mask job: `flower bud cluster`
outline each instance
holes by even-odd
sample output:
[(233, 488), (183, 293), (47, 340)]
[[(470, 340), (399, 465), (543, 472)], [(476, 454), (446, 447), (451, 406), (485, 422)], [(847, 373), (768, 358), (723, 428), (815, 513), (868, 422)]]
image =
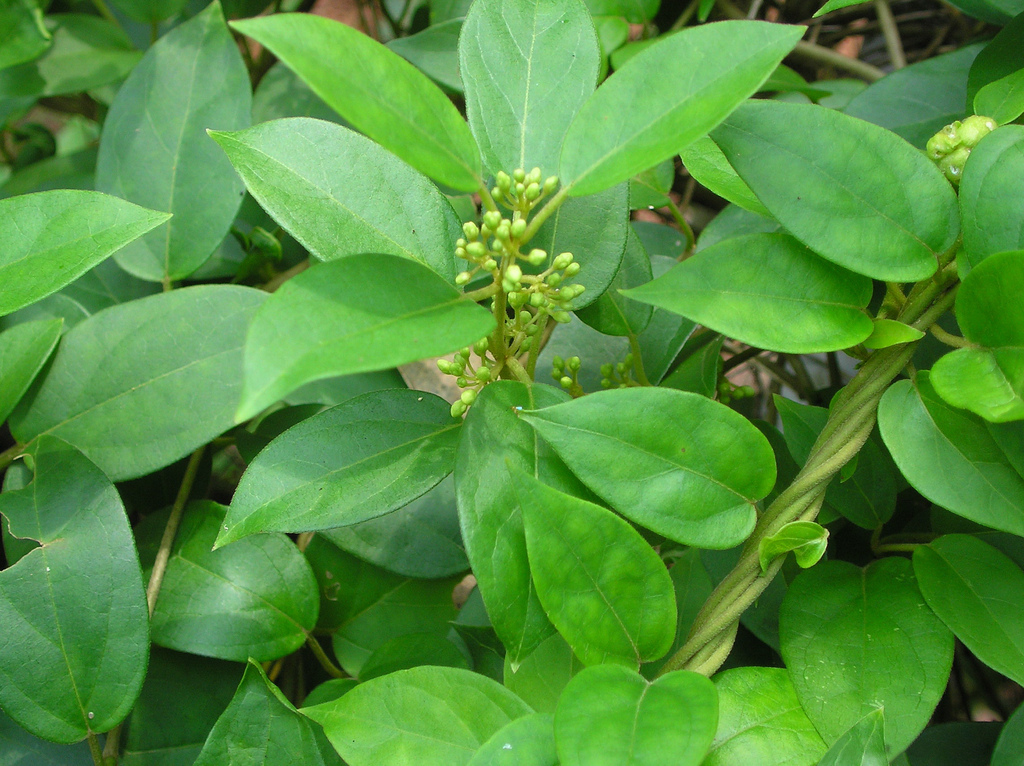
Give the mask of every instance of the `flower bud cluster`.
[(632, 353), (628, 353), (621, 362), (614, 364), (608, 363), (601, 365), (600, 372), (602, 377), (600, 385), (604, 388), (625, 388), (640, 385), (632, 376), (634, 361), (634, 357)]
[(926, 147), (927, 154), (938, 166), (948, 180), (955, 186), (959, 185), (965, 163), (971, 151), (982, 138), (998, 126), (992, 118), (976, 115), (972, 115), (961, 121), (956, 121), (946, 126), (928, 140)]
[(718, 392), (718, 400), (724, 404), (728, 404), (734, 400), (740, 400), (756, 396), (756, 390), (752, 387), (748, 385), (736, 386), (725, 377), (719, 383), (717, 388)]
[(560, 386), (574, 397), (582, 396), (584, 392), (578, 380), (578, 375), (581, 368), (581, 360), (577, 355), (564, 360), (559, 355), (552, 358), (552, 377)]

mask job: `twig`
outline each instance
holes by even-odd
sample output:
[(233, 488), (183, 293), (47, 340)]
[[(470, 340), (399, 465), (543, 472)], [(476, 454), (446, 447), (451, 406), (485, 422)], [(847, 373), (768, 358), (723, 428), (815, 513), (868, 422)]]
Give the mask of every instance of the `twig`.
[(890, 61), (894, 69), (901, 69), (907, 66), (907, 62), (897, 24), (887, 0), (875, 0), (875, 9), (883, 34)]

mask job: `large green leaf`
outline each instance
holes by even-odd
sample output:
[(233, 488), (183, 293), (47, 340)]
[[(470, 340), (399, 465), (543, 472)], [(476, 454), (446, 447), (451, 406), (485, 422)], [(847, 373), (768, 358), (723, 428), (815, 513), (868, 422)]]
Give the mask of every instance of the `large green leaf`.
[(661, 558), (630, 524), (604, 508), (559, 492), (517, 470), (511, 472), (523, 516), (531, 574), (545, 612), (585, 665), (614, 662), (638, 668), (641, 663), (661, 658), (671, 646), (676, 625), (676, 604), (672, 581)]
[[(993, 750), (1003, 725), (999, 722), (987, 721), (953, 721), (936, 724), (926, 728), (904, 754), (902, 762), (898, 759), (891, 762), (895, 766), (962, 766), (1000, 766), (993, 758)], [(1018, 752), (1018, 765), (1024, 757), (1024, 749)]]
[[(211, 548), (222, 526), (226, 508), (210, 501), (199, 501), (186, 507), (151, 620), (152, 639), (157, 645), (205, 656), (238, 661), (253, 658), (262, 662), (284, 656), (298, 649), (317, 622), (318, 608), (316, 581), (305, 558), (285, 535), (276, 533), (251, 537), (216, 551)], [(167, 518), (163, 513), (148, 517), (137, 533), (144, 567), (151, 567)]]
[(572, 677), (584, 667), (561, 635), (556, 632), (545, 639), (514, 668), (506, 654), (502, 683), (538, 712), (553, 713), (564, 688)]
[(738, 667), (719, 673), (714, 679), (719, 701), (718, 729), (710, 751), (702, 766), (814, 766), (825, 752), (825, 745), (802, 709), (788, 675), (784, 669), (760, 667)]
[(930, 606), (973, 654), (991, 667), (1019, 683), (1024, 679), (1024, 617), (1019, 610), (1006, 606), (1020, 602), (1024, 595), (1024, 572), (1010, 559), (993, 547), (969, 535), (945, 535), (929, 544), (916, 549), (913, 556), (914, 570), (921, 590)]
[(920, 371), (914, 381), (901, 381), (890, 387), (881, 400), (878, 413), (880, 432), (902, 474), (925, 497), (952, 512), (983, 525), (1024, 536), (1024, 481), (1019, 464), (1019, 445), (1024, 423), (989, 424), (971, 413), (951, 407), (934, 391), (927, 371)]
[(1008, 125), (991, 132), (972, 150), (961, 180), (959, 196), (963, 227), (963, 248), (957, 258), (962, 274), (977, 266), (987, 257), (1000, 252), (1024, 249), (1024, 210), (1014, 201), (1024, 193), (1024, 126)]
[(0, 10), (0, 36), (4, 41), (4, 47), (0, 55), (0, 70), (33, 59), (44, 53), (51, 43), (51, 35), (44, 24), (42, 13), (35, 0), (6, 0)]
[(243, 338), (250, 319), (267, 294), (253, 289), (227, 285), (207, 285), (181, 289), (114, 306), (83, 321), (66, 334), (42, 383), (22, 401), (10, 419), (12, 432), (23, 444), (47, 432), (74, 444), (116, 481), (141, 476), (173, 463), (232, 426), (239, 396)]
[(633, 670), (617, 665), (599, 665), (583, 670), (566, 686), (555, 713), (555, 732), (557, 752), (562, 766), (662, 766), (670, 754), (672, 766), (698, 766), (702, 761), (714, 737), (718, 719), (718, 703), (715, 688), (706, 677), (686, 671), (676, 671), (649, 682)]
[(719, 196), (749, 211), (765, 216), (770, 215), (750, 189), (737, 174), (730, 164), (722, 151), (709, 136), (705, 135), (682, 149), (680, 157), (688, 173), (701, 184)]
[(601, 55), (594, 24), (583, 0), (479, 0), (472, 5), (464, 23), (459, 44), (460, 70), (466, 93), (467, 116), (483, 157), (484, 164), (491, 173), (540, 167), (545, 176), (555, 174), (563, 138), (572, 119), (596, 87)]
[(819, 763), (819, 766), (888, 766), (890, 762), (886, 754), (884, 730), (884, 709), (877, 708), (858, 721), (846, 732), (836, 740)]
[(753, 529), (756, 515), (754, 504), (771, 490), (775, 479), (775, 458), (768, 441), (747, 420), (724, 405), (693, 393), (651, 388), (634, 388), (602, 392), (523, 415), (583, 482), (618, 511), (637, 523), (677, 541), (708, 548), (729, 548), (742, 542)]
[(273, 65), (260, 80), (253, 94), (252, 121), (253, 125), (282, 118), (305, 117), (345, 124), (341, 117), (316, 95), (302, 79), (282, 63), (278, 62)]
[(498, 731), (481, 747), (470, 761), (468, 766), (558, 766), (558, 759), (554, 739), (554, 726), (553, 717), (546, 713), (537, 713), (516, 719)]
[(429, 180), (377, 144), (339, 125), (303, 117), (263, 123), (238, 133), (210, 132), (242, 177), (254, 199), (315, 256), (325, 261), (356, 253), (379, 252), (408, 257), (428, 265), (450, 282), (455, 276), (454, 243), (461, 234), (460, 223), (448, 201)]
[(44, 437), (27, 451), (33, 462), (34, 478), (25, 488), (0, 494), (0, 511), (11, 535), (40, 543), (0, 574), (0, 622), (4, 627), (3, 651), (0, 655), (0, 704), (8, 715), (37, 736), (63, 743), (77, 742), (91, 732), (106, 732), (128, 715), (144, 682), (149, 646), (146, 603), (139, 564), (125, 512), (116, 489), (102, 472), (80, 453), (59, 439)]
[(227, 234), (242, 201), (243, 186), (227, 158), (205, 134), (205, 129), (236, 130), (251, 124), (251, 86), (241, 54), (226, 25), (218, 1), (159, 40), (149, 50), (117, 94), (104, 123), (96, 172), (96, 189), (151, 208), (173, 213), (172, 221), (117, 254), (118, 263), (130, 273), (152, 281), (171, 281), (188, 276), (208, 259)]
[(789, 353), (807, 353), (837, 350), (858, 344), (870, 335), (873, 323), (864, 311), (872, 295), (871, 281), (818, 257), (789, 235), (777, 234), (756, 234), (732, 238), (699, 252), (656, 280), (625, 293), (628, 297), (678, 313), (717, 331), (754, 346)]
[(647, 328), (653, 315), (652, 307), (625, 297), (621, 291), (647, 283), (652, 279), (652, 266), (650, 258), (633, 226), (627, 229), (627, 239), (620, 267), (608, 289), (594, 302), (577, 312), (577, 317), (603, 334), (622, 336), (637, 336)]
[(1007, 721), (1002, 730), (992, 755), (991, 766), (1021, 766), (1024, 762), (1024, 706), (1019, 706), (1017, 710)]
[(0, 709), (0, 750), (3, 754), (5, 766), (96, 766), (85, 741), (74, 745), (62, 745), (35, 737), (8, 717)]
[(218, 547), (257, 531), (297, 532), (344, 526), (380, 516), (402, 507), (431, 488), (452, 471), (461, 420), (452, 418), (448, 402), (432, 394), (409, 390), (392, 390), (366, 394), (306, 419), (271, 442), (250, 465), (239, 484), (217, 543)]
[(494, 629), (504, 645), (513, 669), (554, 631), (539, 601), (531, 578), (520, 505), (508, 466), (525, 471), (546, 484), (571, 494), (579, 495), (582, 489), (575, 477), (533, 430), (517, 416), (519, 410), (548, 405), (567, 400), (570, 396), (559, 389), (543, 386), (528, 387), (518, 382), (500, 381), (485, 387), (467, 416), (456, 457), (455, 476), (456, 496), (466, 551)]
[(447, 21), (432, 25), (414, 34), (389, 40), (386, 44), (388, 48), (408, 61), (443, 87), (461, 93), (463, 86), (459, 68), (458, 44), (462, 23), (462, 19), (452, 19)]
[(4, 422), (49, 357), (60, 336), (63, 322), (60, 318), (24, 323), (13, 327), (0, 334), (0, 423)]
[(112, 0), (113, 4), (131, 18), (148, 25), (153, 25), (177, 15), (182, 11), (188, 0)]
[(309, 14), (277, 14), (272, 16), (231, 23), (233, 27), (266, 47), (310, 85), (314, 92), (356, 128), (431, 178), (461, 191), (476, 191), (481, 183), (480, 152), (467, 125), (449, 99), (423, 74), (397, 54), (353, 28), (330, 19)]
[(256, 661), (249, 660), (242, 680), (230, 704), (217, 721), (194, 766), (295, 766), (344, 766), (342, 761), (326, 739), (319, 726), (298, 712), (281, 691), (270, 681)]
[(973, 105), (975, 113), (993, 118), (1000, 125), (1012, 121), (1024, 111), (1024, 15), (1019, 14), (989, 42), (978, 56), (971, 68), (968, 84), (968, 106)]
[(886, 130), (824, 107), (761, 100), (742, 105), (711, 135), (761, 202), (786, 229), (820, 255), (855, 272), (880, 280), (915, 281), (931, 276), (937, 268), (937, 256), (954, 244), (958, 231), (957, 200), (949, 184), (926, 156)]
[(287, 281), (255, 316), (246, 339), (243, 394), (236, 419), (247, 420), (302, 385), (322, 378), (387, 369), (423, 358), (444, 354), (473, 343), (494, 329), (494, 318), (487, 310), (461, 297), (462, 293), (424, 265), (399, 256), (363, 253), (320, 264)]
[(140, 207), (97, 192), (74, 190), (54, 190), (0, 200), (0, 239), (5, 243), (0, 259), (0, 281), (5, 285), (0, 300), (0, 315), (5, 315), (30, 304), (62, 288), (124, 246), (167, 220), (168, 215)]
[(791, 584), (781, 609), (780, 624), (781, 651), (802, 707), (827, 744), (833, 744), (860, 719), (881, 705), (884, 709), (885, 739), (889, 754), (903, 751), (927, 724), (945, 688), (952, 663), (954, 637), (927, 606), (915, 582), (910, 562), (899, 558), (884, 558), (863, 569), (842, 561), (824, 562), (798, 576)]
[(564, 183), (572, 185), (574, 196), (590, 194), (615, 185), (675, 155), (684, 146), (708, 132), (764, 82), (805, 31), (800, 28), (755, 21), (726, 21), (690, 28), (657, 41), (632, 58), (615, 73), (585, 103), (569, 127), (562, 148), (558, 173)]
[(351, 766), (387, 766), (403, 764), (444, 764), (448, 766), (464, 766), (490, 737), (507, 724), (532, 712), (519, 698), (496, 682), (481, 675), (461, 669), (424, 666), (377, 678), (356, 687), (339, 699), (302, 710), (304, 714), (321, 724), (334, 747)]

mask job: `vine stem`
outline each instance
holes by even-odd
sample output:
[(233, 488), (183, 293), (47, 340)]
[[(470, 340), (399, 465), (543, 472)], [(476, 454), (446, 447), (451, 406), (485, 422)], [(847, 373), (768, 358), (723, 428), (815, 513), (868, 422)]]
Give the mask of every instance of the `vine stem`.
[(104, 766), (105, 763), (104, 756), (97, 737), (95, 733), (90, 730), (87, 735), (87, 741), (89, 750), (95, 765), (96, 766)]
[(22, 454), (26, 445), (16, 444), (0, 453), (0, 471), (4, 470), (11, 463)]
[(333, 661), (328, 656), (319, 642), (311, 633), (306, 633), (306, 642), (314, 656), (325, 671), (334, 678), (350, 678), (347, 674), (335, 665)]

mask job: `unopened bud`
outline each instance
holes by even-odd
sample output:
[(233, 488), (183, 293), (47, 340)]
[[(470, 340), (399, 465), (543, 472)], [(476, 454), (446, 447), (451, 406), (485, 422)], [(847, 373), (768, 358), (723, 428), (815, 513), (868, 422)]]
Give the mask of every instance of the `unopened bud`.
[(515, 169), (512, 175), (513, 179), (518, 183), (522, 183), (525, 179), (526, 175), (525, 171), (521, 168), (517, 168), (519, 169)]
[(526, 188), (525, 184), (521, 183), (517, 183), (515, 187), (516, 196), (521, 197), (524, 195)]
[(557, 322), (564, 324), (571, 322), (571, 316), (568, 312), (561, 310), (556, 310), (551, 313), (551, 317)]
[(612, 376), (614, 368), (612, 364), (606, 363), (601, 365), (600, 369), (600, 373), (603, 377), (608, 378)]
[(528, 301), (528, 294), (524, 291), (512, 291), (508, 293), (508, 302), (516, 310), (520, 309)]
[(470, 221), (463, 223), (463, 231), (466, 237), (470, 240), (476, 240), (479, 236), (479, 228), (475, 222)]
[(559, 356), (555, 355), (552, 359), (552, 364), (554, 368), (560, 370), (564, 369), (565, 364), (563, 359)]
[(475, 376), (478, 381), (485, 383), (491, 381), (491, 370), (487, 367), (481, 367), (476, 371)]
[(520, 351), (523, 352), (529, 351), (532, 347), (533, 343), (533, 337), (525, 337), (520, 346)]
[(518, 219), (512, 223), (510, 229), (512, 236), (518, 238), (524, 234), (527, 228), (527, 223), (525, 219)]
[(541, 186), (535, 182), (527, 186), (524, 191), (524, 195), (526, 199), (532, 201), (538, 199), (541, 193)]
[(498, 171), (495, 178), (497, 187), (503, 191), (506, 191), (511, 188), (512, 179), (503, 171)]
[(539, 183), (542, 176), (541, 171), (539, 167), (535, 167), (525, 176), (524, 180), (527, 184), (534, 183)]
[(466, 404), (461, 401), (461, 399), (454, 403), (451, 407), (450, 412), (452, 416), (457, 418), (462, 416), (468, 408)]
[(477, 355), (482, 357), (489, 349), (489, 341), (487, 337), (483, 337), (474, 344), (473, 349)]
[(502, 242), (506, 242), (510, 239), (511, 233), (511, 228), (508, 222), (504, 221), (495, 229), (495, 237)]
[(468, 284), (471, 279), (470, 273), (466, 271), (463, 271), (456, 276), (455, 281), (456, 285), (462, 286)]
[(561, 284), (562, 280), (562, 276), (556, 272), (549, 275), (548, 276), (545, 281), (552, 287), (557, 287)]
[(522, 270), (518, 265), (513, 263), (508, 266), (505, 272), (506, 277), (513, 282), (519, 282), (522, 277)]
[(459, 258), (466, 259), (468, 254), (465, 247), (456, 247), (455, 251), (455, 255)]
[(541, 308), (545, 304), (546, 300), (544, 294), (537, 292), (533, 292), (535, 293), (531, 293), (529, 302), (531, 306), (537, 308)]
[(550, 194), (557, 188), (559, 184), (559, 180), (557, 176), (551, 176), (544, 180), (543, 187), (544, 193)]
[(573, 261), (573, 254), (568, 252), (563, 252), (556, 257), (552, 263), (552, 267), (556, 270), (562, 270), (567, 268)]
[(581, 268), (580, 264), (578, 262), (574, 262), (565, 267), (564, 276), (568, 277), (572, 277), (576, 275), (580, 272)]
[(456, 383), (460, 388), (465, 387), (469, 385), (469, 379), (464, 376), (460, 376), (456, 379)]
[(498, 265), (496, 260), (492, 258), (489, 258), (483, 262), (482, 266), (485, 270), (489, 271), (493, 271), (497, 269)]
[(985, 136), (997, 127), (996, 122), (991, 118), (978, 115), (972, 115), (963, 120), (958, 131), (958, 134), (962, 145), (972, 149)]
[(467, 245), (465, 249), (468, 255), (477, 258), (481, 258), (486, 256), (488, 252), (486, 245), (478, 240)]
[(449, 374), (451, 369), (451, 364), (448, 360), (444, 359), (438, 359), (437, 364), (438, 368), (442, 373)]
[(562, 388), (567, 390), (571, 387), (573, 382), (571, 378), (567, 376), (560, 377), (559, 383)]
[(460, 396), (461, 401), (468, 406), (473, 404), (477, 397), (477, 391), (472, 389), (463, 392)]
[(487, 211), (483, 216), (483, 223), (493, 232), (500, 224), (502, 219), (501, 214), (497, 211)]

